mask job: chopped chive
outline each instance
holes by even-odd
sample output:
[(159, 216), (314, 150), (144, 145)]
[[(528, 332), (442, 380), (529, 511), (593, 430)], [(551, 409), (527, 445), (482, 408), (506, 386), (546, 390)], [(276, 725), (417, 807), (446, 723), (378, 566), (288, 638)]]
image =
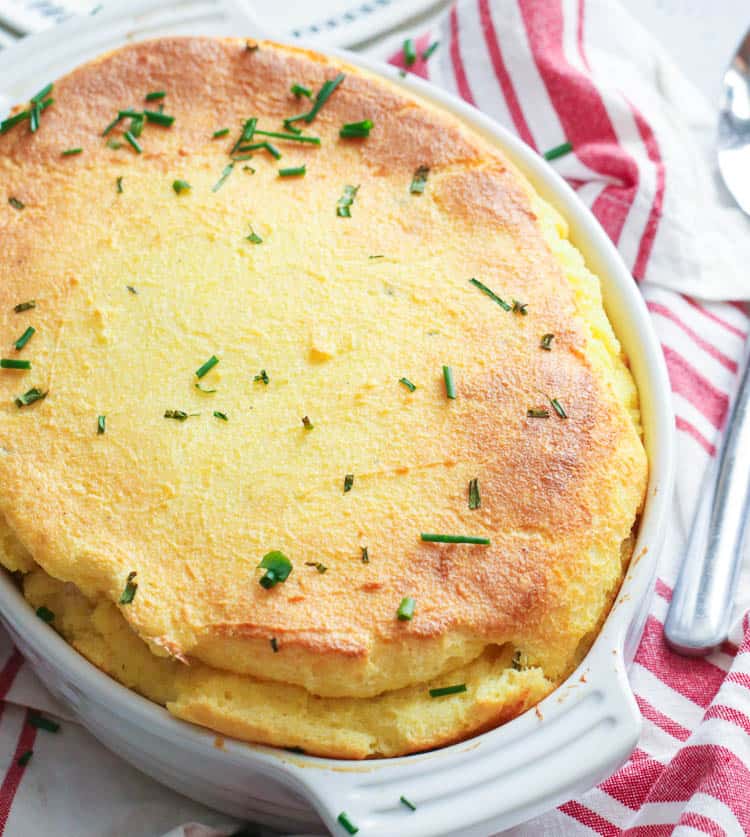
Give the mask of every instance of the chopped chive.
[(226, 180), (232, 172), (234, 167), (234, 163), (229, 163), (224, 169), (219, 179), (216, 183), (212, 188), (212, 192), (217, 192), (223, 185)]
[(124, 137), (125, 139), (139, 155), (142, 153), (142, 148), (137, 140), (131, 131), (124, 131)]
[(402, 795), (400, 798), (400, 802), (412, 811), (416, 811), (416, 806), (412, 802)]
[(97, 418), (97, 434), (100, 435), (104, 434), (106, 429), (106, 415), (99, 415)]
[(399, 379), (399, 383), (405, 386), (410, 392), (414, 392), (416, 390), (416, 386), (411, 381), (404, 377)]
[(409, 38), (403, 42), (403, 55), (405, 66), (411, 66), (416, 62), (417, 56), (413, 39)]
[(442, 367), (447, 399), (456, 399), (456, 394), (453, 373), (451, 367), (445, 365)]
[(254, 231), (252, 227), (250, 227), (250, 234), (244, 238), (252, 243), (259, 244), (263, 243), (263, 239), (258, 235)]
[(366, 546), (361, 548), (361, 557), (362, 563), (366, 564), (370, 562), (369, 555), (368, 547)]
[(397, 611), (397, 618), (401, 621), (411, 621), (415, 611), (415, 600), (411, 597), (404, 597), (401, 602)]
[(248, 165), (246, 165), (242, 167), (244, 171), (248, 171), (253, 174), (255, 174), (256, 170), (256, 169)]
[(45, 391), (43, 392), (34, 386), (24, 394), (17, 396), (14, 400), (15, 405), (19, 408), (29, 405), (37, 401), (43, 400), (49, 394)]
[(421, 533), (420, 537), (423, 542), (439, 543), (460, 544), (490, 545), (490, 539), (482, 537), (457, 535), (433, 534)]
[(20, 767), (26, 767), (31, 759), (33, 755), (33, 750), (26, 750), (17, 760), (17, 765)]
[(283, 124), (285, 129), (291, 133), (300, 134), (302, 133), (302, 129), (297, 127), (292, 124), (292, 120), (299, 117), (291, 117), (283, 120)]
[(302, 166), (279, 169), (278, 172), (279, 177), (289, 177), (304, 176), (306, 172), (306, 166), (303, 164)]
[(9, 197), (8, 202), (10, 206), (19, 211), (23, 210), (25, 208), (25, 204), (20, 200), (15, 197)]
[(52, 733), (57, 733), (60, 729), (60, 724), (39, 714), (32, 714), (29, 718), (29, 724), (34, 728), (43, 730)]
[(132, 119), (139, 120), (143, 118), (143, 112), (132, 109), (125, 109), (118, 112), (118, 117), (121, 119), (128, 118)]
[(119, 123), (123, 118), (119, 113), (118, 116), (109, 123), (105, 128), (102, 133), (103, 137), (107, 136)]
[(528, 408), (527, 411), (527, 417), (532, 418), (542, 418), (544, 419), (549, 418), (550, 414), (548, 410), (543, 408)]
[(469, 481), (468, 504), (469, 509), (474, 510), (481, 506), (481, 498), (479, 488), (478, 478), (474, 478)]
[(123, 147), (123, 143), (118, 140), (111, 138), (107, 140), (106, 146), (114, 150), (118, 150)]
[(213, 415), (214, 417), (223, 421), (228, 421), (228, 417), (225, 413), (218, 411), (213, 411)]
[(337, 202), (337, 216), (342, 217), (351, 217), (350, 208), (360, 187), (358, 186), (345, 185), (343, 193)]
[(83, 152), (83, 148), (79, 147), (67, 149), (61, 152), (61, 156), (65, 157), (70, 156), (75, 156), (80, 154)]
[(15, 305), (13, 309), (15, 313), (19, 313), (35, 308), (36, 304), (35, 300), (29, 300)]
[(135, 287), (130, 285), (126, 285), (126, 288), (130, 294), (136, 295), (139, 293), (138, 292)]
[(258, 374), (254, 376), (254, 382), (261, 382), (265, 385), (268, 385), (270, 379), (265, 369), (262, 369)]
[(133, 602), (138, 587), (138, 583), (134, 581), (137, 574), (135, 571), (131, 571), (127, 576), (126, 583), (118, 603), (122, 605), (129, 604)]
[(315, 567), (317, 571), (321, 574), (325, 573), (327, 571), (327, 567), (323, 564), (319, 562), (305, 562), (305, 565), (308, 566)]
[(358, 827), (353, 824), (346, 813), (342, 811), (338, 816), (337, 820), (342, 826), (350, 835), (354, 835), (359, 831)]
[(543, 350), (551, 351), (552, 347), (552, 342), (555, 336), (555, 335), (551, 333), (547, 333), (542, 336), (540, 343), (540, 348), (545, 349)]
[(31, 109), (29, 124), (31, 133), (35, 133), (39, 127), (40, 116), (41, 112), (39, 103), (35, 103)]
[(266, 570), (265, 574), (259, 579), (259, 583), (266, 589), (274, 587), (277, 583), (284, 582), (292, 572), (293, 567), (289, 559), (281, 551), (272, 551), (267, 553), (257, 567)]
[(265, 142), (261, 145), (266, 148), (272, 156), (276, 159), (280, 159), (282, 155), (275, 146), (268, 142)]
[(194, 383), (195, 388), (204, 393), (211, 394), (215, 393), (218, 391), (214, 388), (205, 387), (200, 381)]
[(28, 360), (14, 359), (0, 358), (0, 368), (4, 369), (23, 370), (27, 370), (31, 369), (31, 362)]
[(164, 99), (166, 95), (166, 91), (154, 91), (146, 94), (145, 99), (147, 101), (156, 101)]
[(550, 399), (550, 403), (553, 408), (557, 414), (560, 418), (565, 419), (568, 417), (566, 412), (564, 408), (557, 398)]
[(173, 181), (173, 189), (175, 193), (179, 195), (183, 192), (190, 191), (192, 187), (186, 180), (177, 180)]
[(467, 688), (465, 684), (459, 684), (450, 686), (430, 689), (429, 691), (430, 697), (434, 698), (466, 692)]
[(171, 127), (175, 120), (174, 116), (169, 115), (156, 111), (145, 110), (144, 112), (146, 120), (152, 123), (167, 127)]
[(233, 147), (231, 153), (233, 153), (242, 145), (251, 141), (257, 125), (257, 118), (252, 117), (244, 122), (240, 136)]
[(53, 89), (53, 83), (49, 83), (44, 87), (30, 99), (31, 103), (36, 104), (40, 103), (47, 98)]
[(121, 195), (124, 191), (123, 186), (123, 176), (118, 176), (116, 179), (116, 192)]
[(53, 104), (55, 100), (52, 98), (47, 98), (39, 104), (39, 111), (40, 113), (44, 112), (47, 108)]
[(257, 129), (255, 134), (284, 140), (320, 145), (321, 141), (319, 137), (303, 136), (294, 133), (288, 134), (273, 132)]
[(429, 45), (429, 47), (425, 50), (424, 50), (421, 57), (424, 62), (428, 61), (429, 59), (439, 46), (440, 41), (436, 41)]
[(4, 134), (17, 124), (30, 117), (30, 110), (24, 110), (0, 122), (0, 135)]
[(200, 379), (206, 374), (215, 366), (219, 363), (219, 359), (213, 354), (209, 359), (196, 370), (195, 375)]
[(339, 73), (334, 79), (328, 80), (322, 85), (316, 96), (311, 110), (307, 113), (285, 119), (284, 123), (287, 127), (296, 121), (302, 120), (309, 124), (313, 121), (323, 106), (335, 90), (345, 78), (345, 73)]
[(295, 83), (291, 85), (290, 92), (297, 97), (304, 96), (308, 98), (312, 98), (312, 91), (308, 88), (299, 84)]
[(224, 128), (216, 131), (212, 134), (213, 139), (214, 138), (220, 138), (228, 135), (229, 133), (229, 128)]
[(40, 619), (48, 624), (52, 622), (55, 618), (55, 614), (45, 606), (41, 606), (36, 610), (36, 614)]
[(344, 493), (348, 492), (352, 489), (354, 482), (354, 474), (346, 474), (345, 476), (343, 489)]
[(19, 338), (15, 341), (14, 345), (16, 350), (19, 351), (23, 349), (36, 331), (35, 327), (29, 326)]
[(471, 278), (469, 282), (479, 289), (499, 305), (506, 311), (511, 311), (513, 307), (506, 302), (480, 281), (475, 278)]
[(301, 419), (304, 427), (308, 431), (314, 428), (314, 426), (311, 421), (309, 417), (306, 415)]
[(566, 142), (544, 152), (543, 156), (546, 160), (551, 161), (572, 152), (573, 148), (572, 144), (570, 142)]
[(379, 255), (369, 255), (368, 258), (369, 259), (371, 260), (384, 258), (385, 256), (381, 254), (377, 254)]
[(410, 186), (410, 193), (415, 194), (422, 194), (425, 190), (426, 185), (429, 173), (429, 167), (422, 165), (415, 170)]
[(348, 123), (342, 126), (339, 132), (339, 136), (342, 138), (357, 138), (368, 137), (373, 126), (373, 121), (366, 119), (361, 121), (352, 123)]
[(185, 421), (189, 416), (187, 412), (180, 410), (169, 409), (164, 412), (164, 418), (173, 419), (180, 421)]
[(527, 309), (528, 305), (527, 303), (522, 303), (514, 299), (512, 302), (512, 312), (520, 314), (526, 316), (528, 313)]
[(270, 644), (272, 649), (274, 653), (277, 653), (279, 649), (277, 638), (274, 637), (270, 639)]

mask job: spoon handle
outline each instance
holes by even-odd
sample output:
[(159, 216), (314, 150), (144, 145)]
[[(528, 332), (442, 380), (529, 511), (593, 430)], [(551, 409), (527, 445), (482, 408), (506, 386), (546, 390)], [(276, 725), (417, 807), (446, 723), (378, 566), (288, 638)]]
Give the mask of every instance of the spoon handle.
[(664, 628), (667, 642), (675, 652), (688, 656), (700, 656), (708, 654), (726, 638), (729, 630), (733, 600), (738, 582), (750, 505), (750, 369), (750, 363), (745, 369), (726, 427), (724, 440), (718, 463), (718, 478), (708, 480), (709, 486), (700, 498), (677, 583), (674, 590)]

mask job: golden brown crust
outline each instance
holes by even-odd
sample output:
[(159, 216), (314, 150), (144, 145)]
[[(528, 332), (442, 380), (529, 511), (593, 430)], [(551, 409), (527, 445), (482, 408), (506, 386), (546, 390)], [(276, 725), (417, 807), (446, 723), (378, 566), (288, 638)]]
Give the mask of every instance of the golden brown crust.
[[(612, 375), (592, 353), (594, 338), (538, 222), (536, 199), (507, 160), (449, 117), (353, 67), (309, 130), (322, 138), (321, 148), (284, 145), (284, 164), (307, 163), (308, 175), (291, 183), (277, 178), (275, 161), (256, 153), (251, 176), (237, 166), (224, 187), (213, 193), (233, 139), (212, 140), (214, 130), (230, 126), (233, 138), (251, 114), (267, 129), (279, 130), (281, 117), (306, 109), (288, 91), (294, 80), (316, 88), (340, 68), (320, 56), (270, 44), (250, 53), (239, 40), (167, 39), (125, 48), (84, 66), (55, 84), (55, 100), (34, 137), (22, 126), (0, 137), (0, 193), (25, 202), (22, 212), (0, 203), (0, 330), (7, 344), (28, 321), (39, 330), (29, 348), (33, 372), (0, 374), (0, 510), (22, 543), (49, 574), (73, 582), (89, 596), (118, 600), (129, 570), (138, 571), (138, 596), (121, 612), (154, 653), (192, 657), (223, 670), (303, 685), (314, 694), (368, 696), (426, 681), (479, 657), (485, 645), (513, 643), (555, 680), (568, 671), (582, 637), (597, 623), (621, 577), (618, 556), (644, 494), (646, 457)], [(143, 94), (163, 88), (174, 127), (145, 126), (142, 155), (108, 148), (100, 134), (121, 107), (141, 107)], [(295, 566), (289, 580), (269, 591), (259, 587), (257, 564), (269, 549), (283, 549)], [(194, 369), (216, 351), (220, 394), (211, 402), (193, 389)], [(491, 547), (422, 544), (420, 531), (491, 536)], [(467, 280), (474, 275), (502, 296), (528, 303), (528, 316), (505, 312)], [(339, 140), (339, 125), (367, 117), (376, 125), (366, 141)], [(50, 390), (46, 401), (18, 411), (11, 398), (34, 384)], [(350, 220), (336, 217), (335, 206), (345, 184), (360, 184)], [(548, 407), (552, 396), (563, 402), (569, 418), (528, 419), (527, 408)], [(425, 195), (409, 195), (409, 182), (419, 164), (431, 168)], [(466, 485), (475, 476), (481, 481), (482, 509), (467, 509)], [(398, 603), (409, 594), (419, 603), (411, 623), (395, 619)], [(453, 366), (459, 398), (446, 401), (441, 365)], [(203, 413), (179, 425), (162, 418), (169, 407)], [(37, 298), (33, 318), (12, 313), (15, 302)], [(170, 186), (178, 176), (194, 185), (189, 195), (176, 196)], [(247, 224), (263, 234), (264, 245), (246, 244)], [(273, 379), (266, 389), (251, 378), (264, 365)], [(105, 437), (94, 434), (97, 413), (109, 414)], [(554, 332), (554, 351), (539, 350), (539, 338)], [(230, 423), (210, 422), (213, 408), (226, 410)], [(355, 473), (355, 489), (342, 494), (343, 475)], [(397, 383), (402, 375), (419, 385), (412, 395)], [(61, 150), (79, 146), (84, 154), (62, 159)], [(329, 568), (324, 575), (305, 564), (319, 560)], [(308, 433), (299, 422), (306, 413), (316, 427)], [(115, 178), (125, 175), (125, 192), (115, 193)], [(369, 546), (370, 564), (360, 561), (360, 547)], [(122, 291), (127, 283), (142, 289), (137, 297)]]

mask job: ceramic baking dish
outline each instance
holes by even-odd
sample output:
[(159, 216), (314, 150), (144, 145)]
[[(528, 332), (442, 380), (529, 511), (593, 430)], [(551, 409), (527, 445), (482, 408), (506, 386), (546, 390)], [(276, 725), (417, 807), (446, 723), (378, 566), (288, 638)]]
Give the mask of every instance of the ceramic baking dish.
[[(501, 727), (463, 743), (420, 755), (362, 762), (329, 760), (228, 740), (177, 719), (99, 672), (34, 614), (7, 573), (0, 573), (0, 618), (42, 681), (102, 743), (153, 778), (218, 810), (290, 831), (346, 833), (336, 817), (344, 810), (362, 837), (398, 834), (402, 837), (450, 834), (487, 835), (512, 826), (561, 803), (602, 780), (624, 762), (637, 742), (641, 720), (626, 674), (644, 624), (671, 494), (673, 449), (670, 391), (663, 359), (642, 298), (612, 243), (574, 193), (535, 152), (470, 106), (413, 77), (402, 80), (392, 68), (349, 53), (335, 53), (387, 77), (454, 114), (506, 151), (540, 191), (569, 220), (572, 240), (601, 279), (607, 312), (628, 356), (640, 393), (646, 445), (650, 464), (650, 482), (634, 555), (618, 598), (588, 656), (566, 682), (535, 709)], [(55, 30), (25, 40), (0, 55), (0, 117), (12, 103), (28, 100), (42, 81), (55, 78), (97, 54), (131, 41), (171, 34), (263, 36), (242, 0), (172, 3), (161, 0), (134, 0), (110, 5), (94, 17), (69, 21)], [(402, 794), (418, 807), (414, 813), (398, 801)]]

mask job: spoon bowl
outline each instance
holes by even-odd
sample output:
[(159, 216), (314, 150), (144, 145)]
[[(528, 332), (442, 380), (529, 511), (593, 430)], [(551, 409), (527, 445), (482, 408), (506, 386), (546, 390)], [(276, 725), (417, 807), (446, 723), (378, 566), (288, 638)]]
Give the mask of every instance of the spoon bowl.
[(725, 184), (743, 211), (750, 215), (750, 30), (745, 36), (724, 76), (722, 97), (720, 105), (718, 131), (718, 164)]

